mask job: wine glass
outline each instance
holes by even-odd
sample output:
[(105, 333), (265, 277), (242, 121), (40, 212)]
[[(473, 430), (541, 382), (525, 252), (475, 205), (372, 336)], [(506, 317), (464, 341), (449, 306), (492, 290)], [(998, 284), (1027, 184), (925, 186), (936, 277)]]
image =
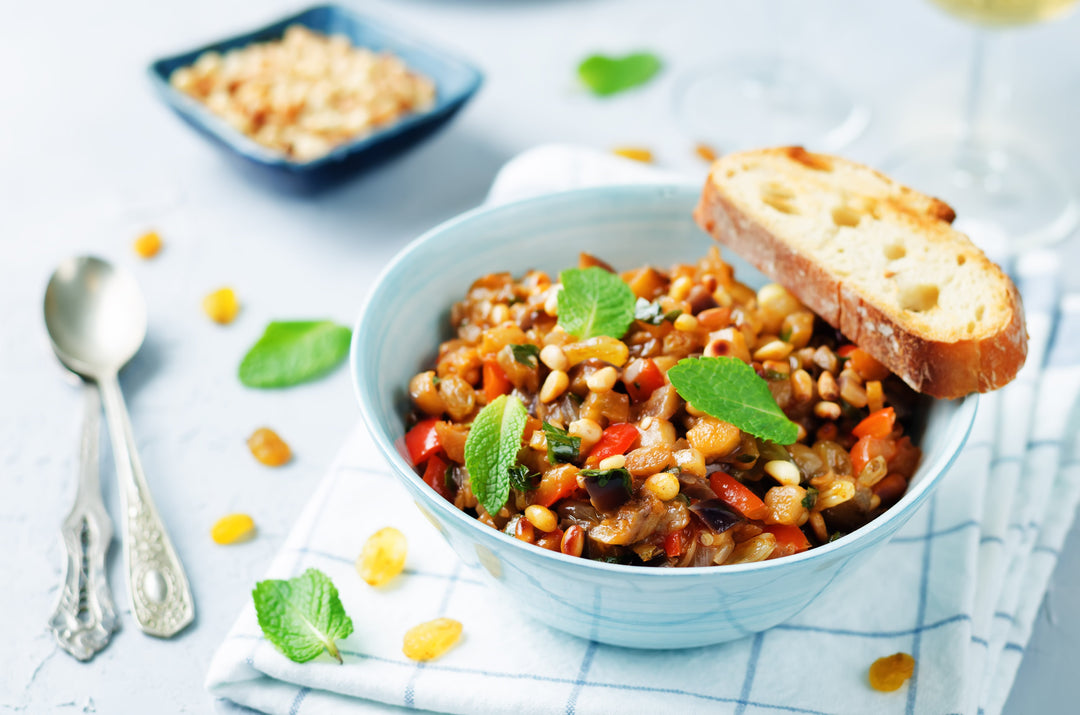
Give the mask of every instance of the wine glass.
[(835, 151), (851, 142), (866, 128), (870, 115), (868, 107), (858, 101), (843, 87), (807, 64), (805, 58), (793, 56), (791, 35), (798, 31), (798, 14), (787, 6), (774, 9), (773, 25), (774, 49), (763, 54), (746, 54), (705, 63), (676, 79), (673, 98), (676, 116), (685, 131), (695, 139), (729, 151), (741, 148), (797, 144), (823, 151)]
[(1066, 238), (1080, 224), (1080, 211), (1075, 192), (1061, 170), (1007, 137), (990, 137), (983, 125), (989, 82), (1003, 82), (1002, 75), (986, 72), (989, 47), (997, 38), (991, 30), (1049, 20), (1066, 13), (1079, 0), (930, 0), (948, 12), (975, 25), (963, 120), (959, 135), (947, 140), (932, 140), (907, 149), (885, 163), (887, 170), (908, 184), (949, 201), (960, 217), (956, 224), (992, 255), (1005, 258), (1019, 250), (1054, 243)]

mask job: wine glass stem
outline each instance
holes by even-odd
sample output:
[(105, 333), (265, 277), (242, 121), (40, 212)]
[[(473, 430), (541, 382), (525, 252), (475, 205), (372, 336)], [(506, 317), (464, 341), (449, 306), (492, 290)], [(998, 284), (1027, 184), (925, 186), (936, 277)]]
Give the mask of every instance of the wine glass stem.
[(960, 143), (963, 149), (972, 149), (980, 138), (986, 100), (986, 90), (987, 74), (985, 70), (988, 37), (984, 30), (977, 28), (973, 34), (972, 51), (969, 72), (967, 93), (963, 124), (961, 130)]

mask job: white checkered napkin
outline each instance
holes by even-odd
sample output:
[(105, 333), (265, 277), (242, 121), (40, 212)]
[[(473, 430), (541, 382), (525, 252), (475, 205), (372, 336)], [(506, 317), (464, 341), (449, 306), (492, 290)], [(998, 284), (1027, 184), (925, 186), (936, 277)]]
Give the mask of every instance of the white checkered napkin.
[[(983, 499), (976, 585), (976, 602), (973, 617), (969, 662), (969, 672), (984, 673), (990, 656), (989, 641), (995, 611), (1019, 532), (1009, 526), (1015, 519), (1014, 508), (1021, 472), (1028, 449), (1036, 390), (1051, 333), (1057, 296), (1057, 266), (1051, 254), (1039, 253), (1022, 260), (1017, 270), (1019, 287), (1024, 297), (1029, 338), (1027, 362), (1015, 380), (994, 398), (1001, 400), (998, 429), (1005, 438), (996, 441), (985, 492), (993, 497)], [(982, 678), (973, 677), (966, 680), (965, 712), (973, 710), (983, 687)]]
[(1016, 535), (1016, 545), (994, 614), (993, 628), (987, 648), (989, 655), (979, 710), (997, 714), (1003, 707), (1032, 631), (1036, 615), (1080, 500), (1080, 457), (1076, 441), (1080, 420), (1077, 410), (1080, 393), (1080, 295), (1070, 295), (1063, 300), (1053, 339), (1039, 386), (1038, 408), (1015, 504), (1017, 508), (1010, 528)]
[[(986, 486), (1004, 409), (1020, 410), (1021, 398), (1007, 398), (1011, 388), (983, 399), (970, 441), (928, 505), (864, 567), (841, 576), (801, 616), (769, 631), (733, 643), (681, 651), (651, 652), (614, 648), (571, 637), (524, 617), (479, 576), (464, 568), (394, 480), (362, 426), (354, 432), (273, 562), (267, 577), (288, 578), (316, 566), (332, 577), (357, 631), (342, 643), (344, 667), (325, 657), (302, 666), (289, 662), (262, 637), (249, 604), (210, 663), (207, 685), (213, 693), (232, 702), (270, 713), (367, 713), (409, 708), (451, 712), (606, 713), (703, 712), (772, 713), (963, 712), (983, 674), (974, 668), (972, 644)], [(645, 168), (590, 151), (561, 147), (534, 150), (510, 163), (496, 181), (492, 197), (529, 195), (539, 179), (543, 189), (624, 181), (628, 169), (641, 181)], [(368, 534), (392, 522), (406, 533), (411, 547), (406, 574), (387, 589), (372, 590), (357, 577), (352, 564)], [(402, 633), (414, 624), (445, 614), (464, 623), (464, 640), (436, 662), (417, 664), (401, 655)], [(896, 694), (877, 694), (866, 685), (866, 669), (875, 658), (899, 651), (915, 654), (918, 663), (915, 679)], [(1049, 548), (1071, 519), (1071, 510), (1041, 532)], [(1041, 600), (1045, 578), (1020, 601)]]

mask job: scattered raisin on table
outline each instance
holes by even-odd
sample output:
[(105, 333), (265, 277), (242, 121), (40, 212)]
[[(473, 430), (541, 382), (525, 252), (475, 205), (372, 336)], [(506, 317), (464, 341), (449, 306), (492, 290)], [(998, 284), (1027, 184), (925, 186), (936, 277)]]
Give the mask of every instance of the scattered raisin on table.
[(290, 448), (273, 430), (264, 427), (256, 430), (247, 441), (250, 450), (255, 458), (261, 463), (267, 466), (274, 467), (281, 466), (290, 461), (292, 453)]
[(234, 291), (226, 287), (214, 291), (206, 296), (203, 301), (203, 309), (210, 319), (220, 324), (227, 324), (232, 322), (240, 311), (240, 305)]
[(404, 568), (407, 552), (407, 543), (404, 534), (394, 527), (386, 527), (377, 531), (368, 538), (356, 563), (356, 569), (365, 582), (373, 586), (381, 586), (401, 573)]
[(437, 618), (437, 619), (420, 624), (409, 630), (404, 637), (403, 653), (411, 659), (418, 661), (428, 661), (439, 657), (452, 647), (460, 638), (462, 631), (462, 624), (455, 620), (447, 618)]
[(149, 231), (138, 237), (134, 242), (133, 247), (137, 255), (144, 259), (148, 259), (152, 258), (158, 254), (163, 246), (162, 240), (156, 231)]
[(869, 670), (869, 682), (874, 689), (883, 692), (891, 692), (899, 689), (914, 674), (915, 660), (911, 655), (904, 653), (895, 653), (895, 654), (877, 659), (871, 666)]
[(211, 536), (214, 542), (220, 545), (228, 545), (247, 541), (254, 537), (256, 529), (253, 519), (247, 514), (234, 513), (223, 517), (216, 522), (211, 530)]

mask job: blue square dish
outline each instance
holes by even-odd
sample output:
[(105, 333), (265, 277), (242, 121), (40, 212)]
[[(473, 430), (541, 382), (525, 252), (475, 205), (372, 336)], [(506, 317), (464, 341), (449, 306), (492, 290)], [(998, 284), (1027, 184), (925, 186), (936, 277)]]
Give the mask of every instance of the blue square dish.
[[(289, 184), (300, 187), (318, 187), (341, 179), (378, 163), (434, 134), (471, 98), (482, 82), (482, 73), (468, 62), (399, 31), (363, 17), (343, 6), (319, 5), (290, 16), (260, 29), (203, 46), (187, 52), (154, 61), (148, 69), (156, 92), (187, 123), (229, 153)], [(326, 156), (303, 162), (293, 160), (256, 142), (232, 127), (197, 100), (172, 87), (168, 79), (174, 70), (191, 64), (205, 51), (224, 52), (253, 43), (279, 39), (288, 27), (298, 24), (324, 34), (344, 34), (354, 46), (391, 52), (403, 60), (409, 68), (429, 77), (436, 85), (435, 104), (425, 111), (408, 115), (368, 135), (338, 146)]]

